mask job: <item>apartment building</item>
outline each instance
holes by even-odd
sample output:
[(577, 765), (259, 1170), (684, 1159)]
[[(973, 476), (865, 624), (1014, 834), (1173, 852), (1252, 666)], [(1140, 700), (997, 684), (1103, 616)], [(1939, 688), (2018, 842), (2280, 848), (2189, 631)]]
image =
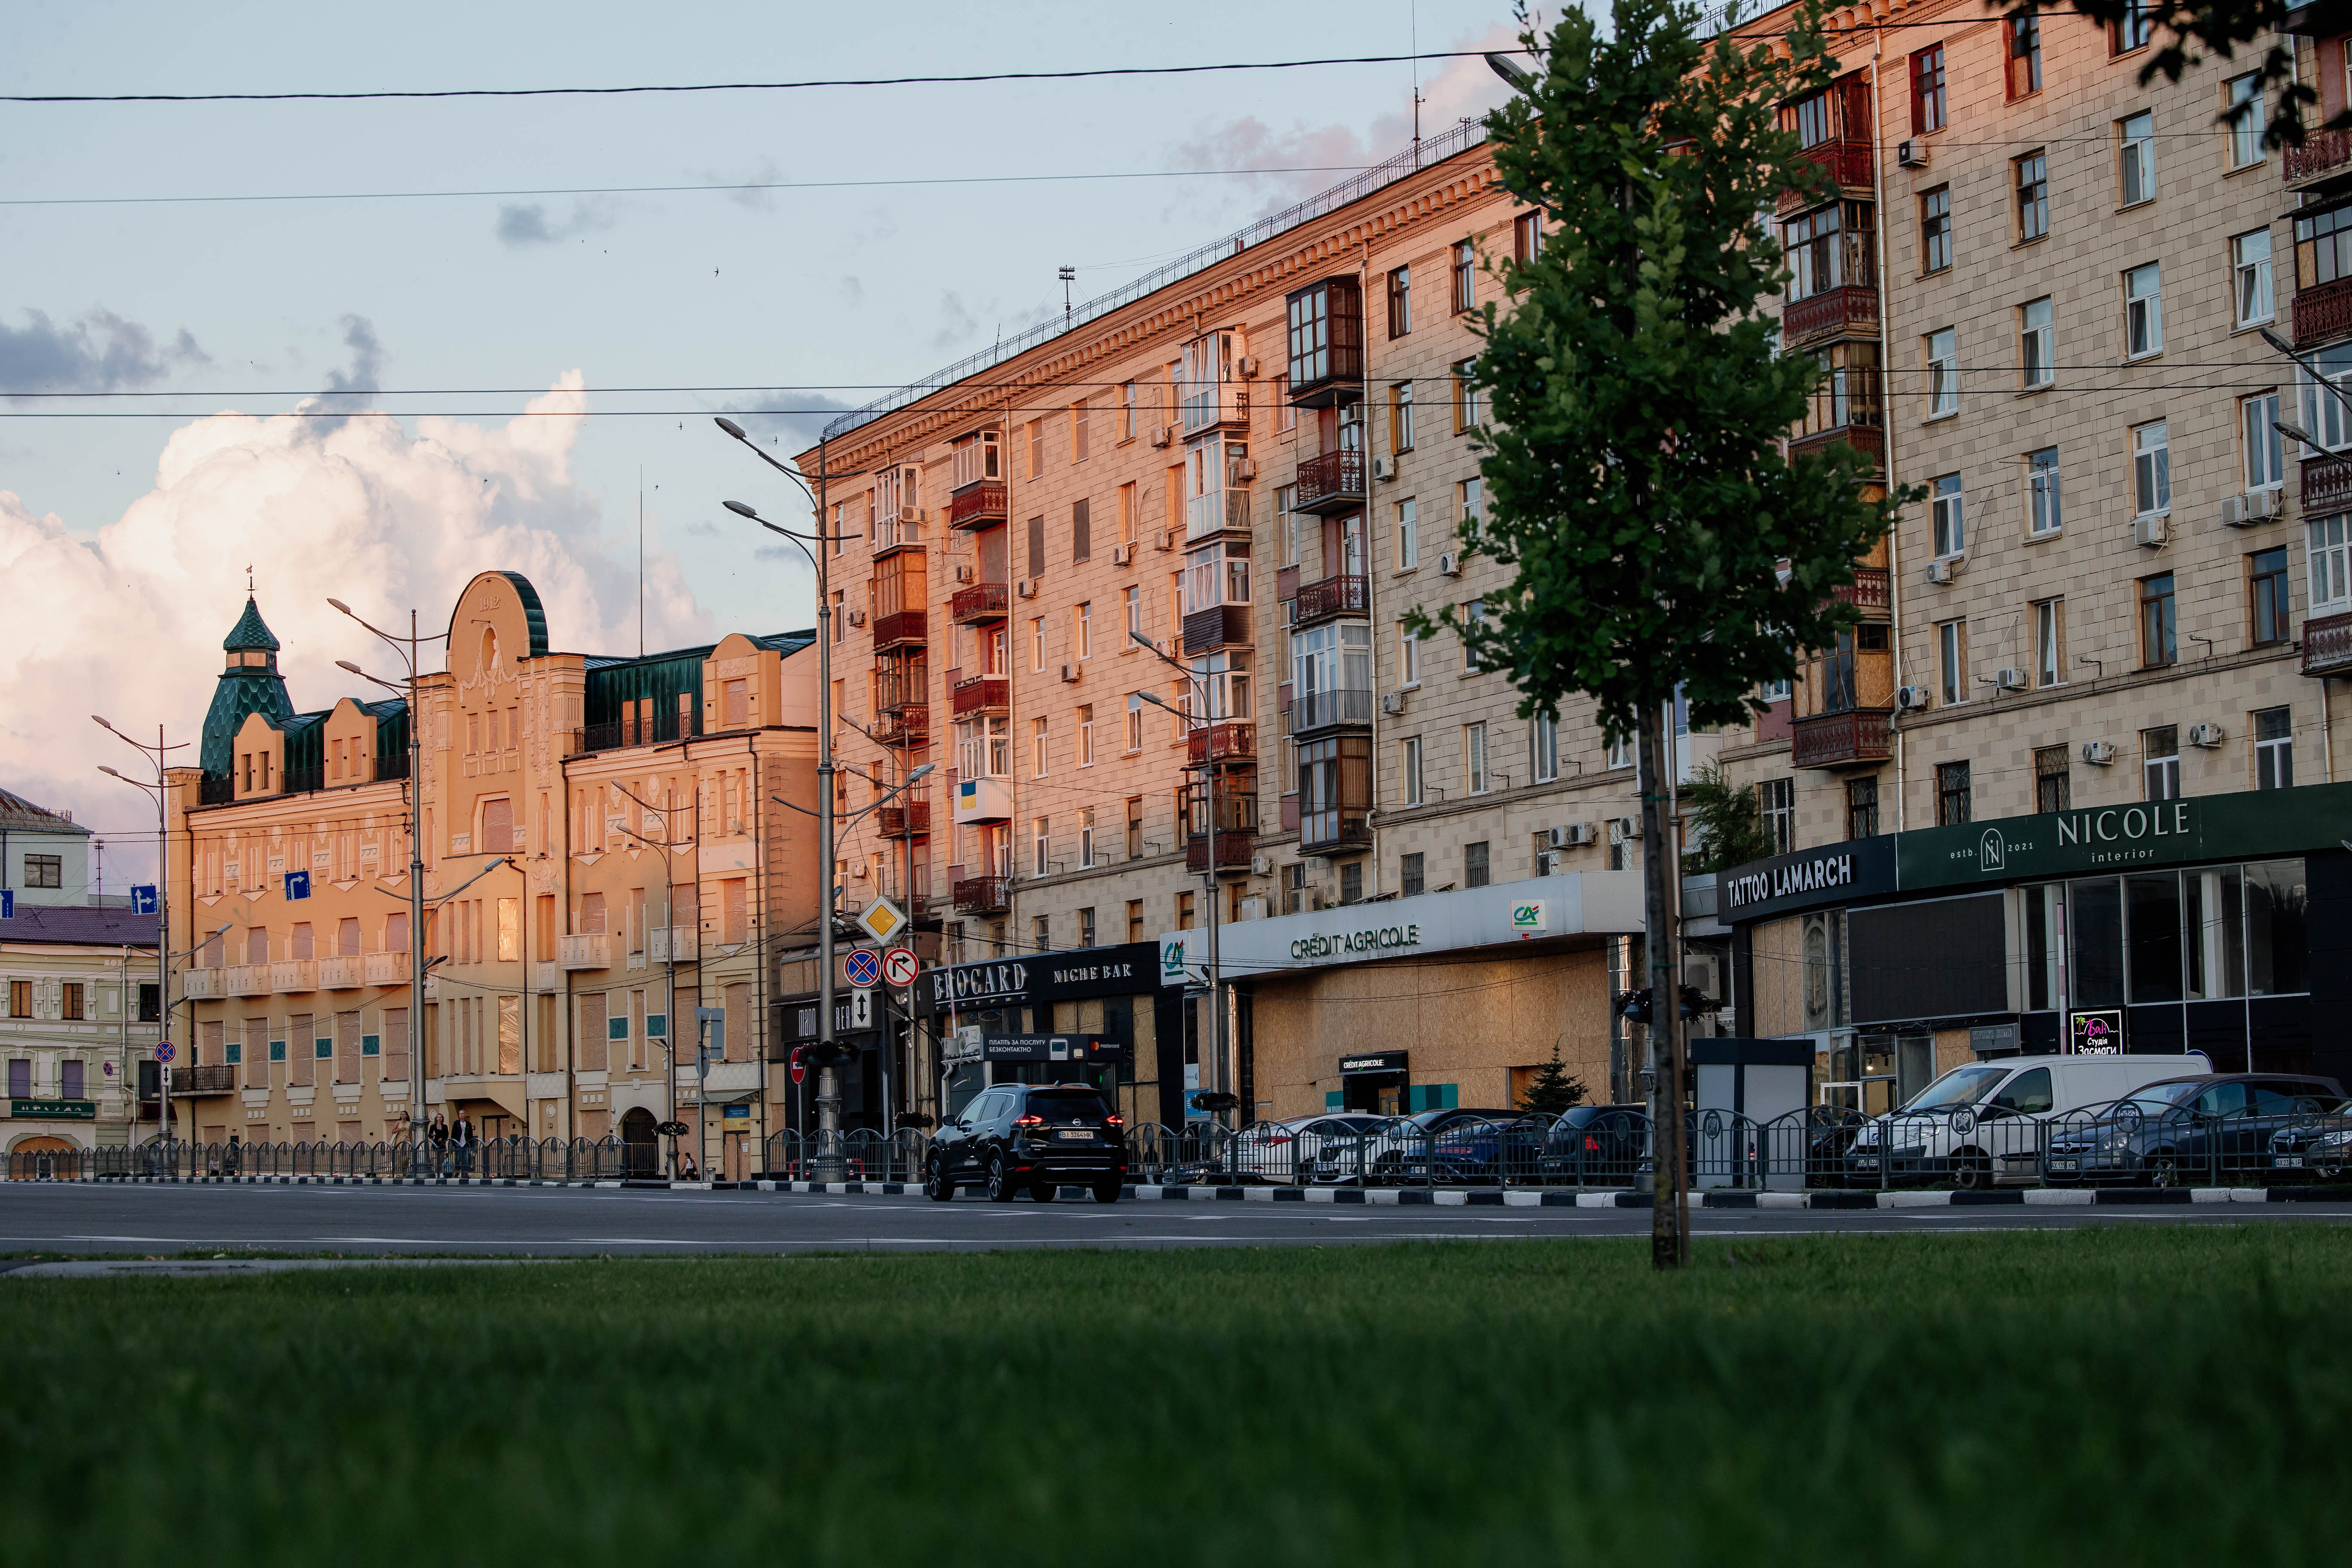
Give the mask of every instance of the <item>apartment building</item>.
[[(1837, 184), (1833, 197), (1780, 204), (1791, 266), (1781, 341), (1824, 362), (1826, 383), (1794, 446), (1845, 439), (1877, 458), (1885, 479), (1927, 489), (1855, 590), (1865, 621), (1850, 640), (1807, 661), (1785, 711), (1724, 743), (1726, 768), (1759, 791), (1785, 854), (1722, 878), (1722, 918), (1734, 924), (1739, 1033), (1815, 1037), (1821, 1079), (1873, 1108), (1971, 1056), (2057, 1049), (2207, 1050), (2222, 1068), (2306, 1066), (2343, 1074), (2352, 1058), (2317, 1026), (2347, 982), (2329, 956), (2352, 941), (2352, 804), (2334, 779), (2331, 678), (2352, 670), (2352, 584), (2343, 564), (2352, 474), (2345, 406), (2264, 340), (2283, 333), (2335, 378), (2352, 364), (2352, 318), (2334, 226), (2352, 198), (2352, 150), (2335, 133), (2283, 155), (2262, 146), (2267, 108), (2245, 56), (2140, 86), (2151, 29), (2139, 18), (2110, 30), (2063, 13), (2011, 22), (1954, 2), (1839, 15), (1844, 76), (1782, 113)], [(2300, 68), (2334, 114), (2346, 100), (2342, 39), (2298, 39)]]
[[(772, 953), (814, 930), (817, 877), (788, 814), (814, 810), (817, 700), (812, 633), (727, 637), (714, 645), (628, 658), (555, 652), (539, 595), (520, 574), (486, 571), (467, 585), (450, 613), (446, 667), (418, 679), (420, 766), (412, 777), (407, 700), (341, 699), (328, 710), (296, 711), (278, 667), (278, 645), (252, 600), (224, 645), (227, 661), (204, 730), (200, 766), (172, 774), (170, 897), (188, 1046), (173, 1077), (202, 1141), (369, 1142), (403, 1136), (413, 1114), (469, 1119), (485, 1136), (621, 1137), (652, 1154), (660, 1121), (699, 1126), (702, 1166), (740, 1166), (779, 1101), (767, 1063)], [(422, 933), (410, 930), (411, 795), (421, 826), (426, 917)], [(421, 940), (430, 968), (420, 999), (412, 994), (412, 944)]]
[[(1498, 186), (1478, 127), (1468, 125), (1037, 330), (836, 421), (799, 465), (824, 491), (834, 534), (835, 689), (848, 811), (931, 763), (919, 793), (844, 829), (837, 868), (850, 902), (903, 888), (942, 918), (950, 970), (918, 1008), (931, 1023), (914, 1091), (958, 1104), (992, 1073), (1051, 1069), (990, 1064), (984, 1037), (1032, 1029), (1102, 1031), (1130, 1055), (1115, 1081), (1140, 1118), (1176, 1121), (1195, 1088), (1235, 1094), (1244, 1121), (1326, 1109), (1503, 1105), (1555, 1048), (1599, 1095), (1624, 1078), (1606, 1005), (1640, 916), (1632, 758), (1603, 744), (1588, 703), (1529, 722), (1503, 676), (1474, 668), (1451, 636), (1415, 638), (1402, 624), (1413, 608), (1475, 607), (1503, 571), (1460, 552), (1459, 524), (1480, 508), (1469, 311), (1502, 295), (1507, 266), (1543, 240), (1538, 222)], [(1208, 1011), (1213, 921), (1224, 1026)], [(1112, 995), (1089, 973), (1107, 964), (1131, 988)]]
[(0, 986), (5, 986), (5, 1008), (0, 1008), (0, 1063), (6, 1072), (6, 1098), (0, 1105), (0, 1152), (11, 1156), (10, 1174), (37, 1174), (38, 1154), (126, 1144), (139, 1121), (155, 1121), (160, 1114), (159, 1076), (152, 1052), (158, 1038), (159, 996), (155, 960), (157, 921), (122, 907), (26, 906), (0, 923)]
[(19, 907), (89, 904), (99, 902), (90, 866), (92, 833), (74, 822), (70, 812), (48, 809), (5, 789), (0, 789), (0, 889), (6, 889), (8, 904)]

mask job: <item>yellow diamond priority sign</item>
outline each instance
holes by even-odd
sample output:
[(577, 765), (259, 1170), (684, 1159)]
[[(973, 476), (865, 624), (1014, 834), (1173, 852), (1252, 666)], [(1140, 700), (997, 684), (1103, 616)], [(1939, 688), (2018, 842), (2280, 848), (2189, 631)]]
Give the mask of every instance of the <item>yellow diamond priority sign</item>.
[(886, 942), (903, 931), (908, 923), (907, 915), (892, 901), (885, 897), (878, 898), (856, 917), (856, 923), (877, 942)]

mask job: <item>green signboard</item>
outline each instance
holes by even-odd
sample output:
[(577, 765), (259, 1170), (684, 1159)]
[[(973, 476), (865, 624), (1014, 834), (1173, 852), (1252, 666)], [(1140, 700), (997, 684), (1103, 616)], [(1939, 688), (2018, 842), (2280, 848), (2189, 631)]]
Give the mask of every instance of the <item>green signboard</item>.
[(12, 1118), (95, 1121), (97, 1113), (97, 1102), (89, 1100), (51, 1100), (11, 1099), (10, 1103)]
[(2352, 839), (2352, 784), (2333, 784), (2095, 807), (1896, 834), (1897, 885), (1902, 889), (2007, 884), (2184, 863), (2259, 859), (2345, 847)]

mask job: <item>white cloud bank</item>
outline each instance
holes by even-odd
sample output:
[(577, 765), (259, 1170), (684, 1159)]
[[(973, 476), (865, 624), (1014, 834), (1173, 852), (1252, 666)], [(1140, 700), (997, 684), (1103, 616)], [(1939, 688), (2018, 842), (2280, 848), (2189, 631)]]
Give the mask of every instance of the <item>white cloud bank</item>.
[[(532, 581), (545, 605), (551, 647), (572, 652), (633, 652), (637, 645), (635, 566), (603, 548), (599, 500), (577, 485), (570, 462), (587, 405), (581, 374), (572, 372), (501, 428), (436, 417), (420, 418), (413, 437), (393, 418), (215, 416), (175, 430), (160, 456), (154, 489), (95, 534), (75, 535), (58, 516), (35, 517), (16, 493), (0, 489), (0, 564), (13, 604), (0, 668), (0, 784), (99, 826), (152, 825), (152, 807), (94, 769), (107, 763), (136, 775), (139, 758), (89, 721), (100, 713), (135, 736), (164, 724), (169, 739), (195, 741), (221, 666), (220, 643), (241, 612), (249, 563), (262, 614), (282, 644), (281, 667), (299, 710), (320, 710), (341, 697), (383, 694), (333, 666), (341, 658), (396, 680), (399, 658), (326, 604), (334, 595), (386, 629), (404, 629), (412, 605), (425, 634), (441, 632), (462, 584), (483, 569), (516, 569)], [(647, 555), (645, 607), (648, 647), (678, 647), (713, 635), (670, 553)], [(109, 842), (107, 887), (121, 891), (134, 864), (152, 871), (152, 845), (142, 856), (128, 837)], [(427, 645), (425, 668), (441, 668), (438, 645)]]

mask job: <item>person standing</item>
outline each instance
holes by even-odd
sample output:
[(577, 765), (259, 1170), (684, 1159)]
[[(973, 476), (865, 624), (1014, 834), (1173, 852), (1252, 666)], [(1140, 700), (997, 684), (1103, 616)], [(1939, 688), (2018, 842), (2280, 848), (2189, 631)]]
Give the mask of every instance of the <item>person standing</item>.
[(468, 1117), (461, 1110), (452, 1129), (452, 1142), (458, 1174), (462, 1178), (470, 1176), (474, 1152), (474, 1137), (472, 1125)]

